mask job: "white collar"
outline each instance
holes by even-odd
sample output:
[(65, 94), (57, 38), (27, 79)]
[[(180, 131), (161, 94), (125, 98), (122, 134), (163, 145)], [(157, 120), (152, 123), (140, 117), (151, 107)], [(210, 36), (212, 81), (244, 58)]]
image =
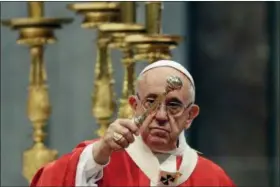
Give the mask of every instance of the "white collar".
[(179, 138), (179, 146), (175, 150), (168, 152), (170, 155), (161, 165), (156, 156), (152, 152), (149, 147), (145, 144), (140, 136), (135, 136), (135, 141), (126, 148), (126, 151), (132, 159), (136, 164), (151, 181), (151, 185), (157, 185), (160, 171), (175, 172), (176, 168), (177, 156), (182, 154), (182, 162), (179, 171), (182, 175), (177, 181), (176, 185), (180, 185), (188, 179), (193, 171), (197, 163), (198, 157), (196, 151), (189, 147), (185, 139), (183, 132), (182, 132)]

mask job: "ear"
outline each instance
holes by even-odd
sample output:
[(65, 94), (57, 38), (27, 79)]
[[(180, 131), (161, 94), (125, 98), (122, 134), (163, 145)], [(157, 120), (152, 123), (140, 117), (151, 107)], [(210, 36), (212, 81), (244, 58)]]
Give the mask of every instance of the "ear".
[(190, 126), (192, 122), (199, 114), (200, 110), (199, 106), (194, 104), (193, 106), (192, 104), (190, 111), (189, 109), (188, 117), (186, 125), (186, 129), (188, 129)]
[(128, 98), (128, 101), (130, 105), (133, 110), (136, 110), (137, 105), (137, 101), (136, 96), (132, 95)]

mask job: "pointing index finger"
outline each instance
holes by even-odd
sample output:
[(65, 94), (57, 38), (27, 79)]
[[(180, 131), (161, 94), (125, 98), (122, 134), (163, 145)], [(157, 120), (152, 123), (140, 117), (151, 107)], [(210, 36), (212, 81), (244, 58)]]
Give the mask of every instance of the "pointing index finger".
[(153, 112), (148, 114), (148, 115), (142, 124), (141, 126), (140, 124), (140, 130), (143, 131), (146, 129), (153, 119), (155, 115), (155, 114), (154, 110)]

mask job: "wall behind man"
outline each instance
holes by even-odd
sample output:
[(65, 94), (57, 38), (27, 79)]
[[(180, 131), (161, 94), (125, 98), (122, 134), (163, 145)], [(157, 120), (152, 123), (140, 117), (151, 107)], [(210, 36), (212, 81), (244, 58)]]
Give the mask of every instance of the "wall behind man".
[[(191, 70), (196, 81), (197, 101), (201, 107), (200, 116), (196, 121), (191, 133), (194, 137), (196, 147), (208, 157), (222, 165), (234, 180), (237, 186), (272, 186), (272, 180), (273, 172), (269, 166), (276, 157), (268, 152), (274, 152), (272, 144), (277, 146), (275, 135), (268, 130), (276, 129), (277, 124), (270, 122), (269, 117), (276, 119), (277, 115), (270, 102), (277, 102), (276, 97), (271, 98), (272, 94), (274, 81), (268, 67), (278, 63), (274, 54), (276, 50), (271, 43), (279, 43), (279, 35), (273, 34), (277, 32), (276, 28), (279, 23), (278, 18), (269, 16), (273, 12), (267, 6), (276, 6), (265, 2), (192, 2), (190, 6), (191, 16), (191, 53)], [(275, 29), (271, 31), (270, 27)]]
[[(45, 14), (49, 17), (70, 17), (74, 18), (74, 22), (55, 32), (58, 39), (58, 43), (46, 47), (45, 54), (46, 70), (47, 68), (49, 90), (52, 107), (53, 107), (52, 114), (48, 123), (48, 146), (58, 150), (60, 155), (70, 151), (76, 144), (86, 139), (96, 138), (94, 132), (97, 128), (97, 124), (91, 115), (91, 101), (90, 95), (92, 91), (93, 81), (93, 72), (96, 55), (96, 47), (94, 46), (95, 32), (91, 30), (85, 30), (80, 27), (82, 18), (74, 14), (73, 12), (66, 9), (66, 5), (72, 2), (45, 2)], [(22, 168), (22, 152), (32, 145), (32, 127), (26, 115), (26, 106), (28, 79), (30, 60), (28, 48), (15, 44), (19, 33), (1, 26), (1, 186), (12, 186), (27, 185), (26, 180), (22, 176), (21, 172)], [(177, 34), (186, 37), (185, 32), (187, 20), (185, 15), (186, 7), (184, 2), (164, 2), (164, 9), (162, 17), (163, 32)], [(1, 19), (20, 17), (27, 17), (27, 7), (26, 2), (1, 2)], [(116, 80), (115, 88), (118, 99), (121, 93), (123, 70), (120, 65), (120, 58), (121, 54), (118, 52), (113, 52), (112, 56), (113, 60), (114, 76)], [(174, 52), (174, 58), (186, 66), (187, 52), (187, 39)], [(140, 3), (138, 7), (139, 12), (137, 16), (140, 23), (144, 23), (144, 4)], [(140, 62), (137, 66), (137, 72), (146, 64)]]

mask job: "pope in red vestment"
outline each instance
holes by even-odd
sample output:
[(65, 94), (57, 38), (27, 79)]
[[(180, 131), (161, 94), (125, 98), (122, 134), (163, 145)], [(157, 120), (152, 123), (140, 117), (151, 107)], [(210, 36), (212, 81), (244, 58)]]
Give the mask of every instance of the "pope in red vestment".
[[(155, 99), (154, 94), (164, 90), (166, 76), (177, 75), (183, 80), (183, 85), (182, 90), (167, 94), (166, 99), (164, 102), (165, 107), (161, 107), (147, 118), (141, 127), (140, 133), (136, 133), (137, 128), (132, 120), (117, 120), (110, 125), (104, 137), (94, 140), (82, 142), (71, 152), (63, 156), (57, 160), (42, 167), (34, 176), (30, 186), (97, 186), (101, 187), (106, 186), (208, 186), (232, 187), (235, 186), (233, 182), (222, 168), (199, 154), (187, 144), (184, 134), (184, 129), (189, 128), (192, 121), (198, 114), (198, 108), (194, 103), (194, 83), (192, 77), (184, 67), (173, 61), (161, 60), (146, 67), (140, 74), (143, 79), (139, 79), (139, 83), (136, 96), (130, 98), (130, 103), (136, 115), (140, 115)], [(109, 155), (105, 150), (112, 150)]]
[[(139, 167), (133, 160), (133, 159), (127, 151), (119, 151), (112, 154), (110, 162), (104, 169), (103, 174), (103, 178), (97, 182), (97, 186), (150, 186), (151, 180), (149, 173), (146, 175), (147, 171), (141, 170), (141, 164)], [(75, 181), (77, 170), (77, 166), (79, 161), (79, 157), (86, 146), (93, 142), (91, 141), (87, 142), (84, 142), (79, 145), (70, 153), (62, 157), (56, 161), (47, 165), (38, 171), (34, 177), (31, 186), (40, 186), (44, 187), (49, 186), (75, 186), (76, 181)], [(200, 186), (230, 187), (234, 186), (233, 182), (221, 168), (212, 162), (198, 155), (193, 162), (188, 163), (186, 169), (180, 172), (187, 175), (187, 180), (180, 181), (179, 186), (193, 186), (202, 187)], [(149, 158), (143, 158), (143, 163), (150, 171), (154, 171), (153, 164), (149, 165), (150, 162)], [(182, 163), (182, 157), (176, 157), (176, 167), (179, 168)], [(193, 156), (197, 153), (190, 151)]]

